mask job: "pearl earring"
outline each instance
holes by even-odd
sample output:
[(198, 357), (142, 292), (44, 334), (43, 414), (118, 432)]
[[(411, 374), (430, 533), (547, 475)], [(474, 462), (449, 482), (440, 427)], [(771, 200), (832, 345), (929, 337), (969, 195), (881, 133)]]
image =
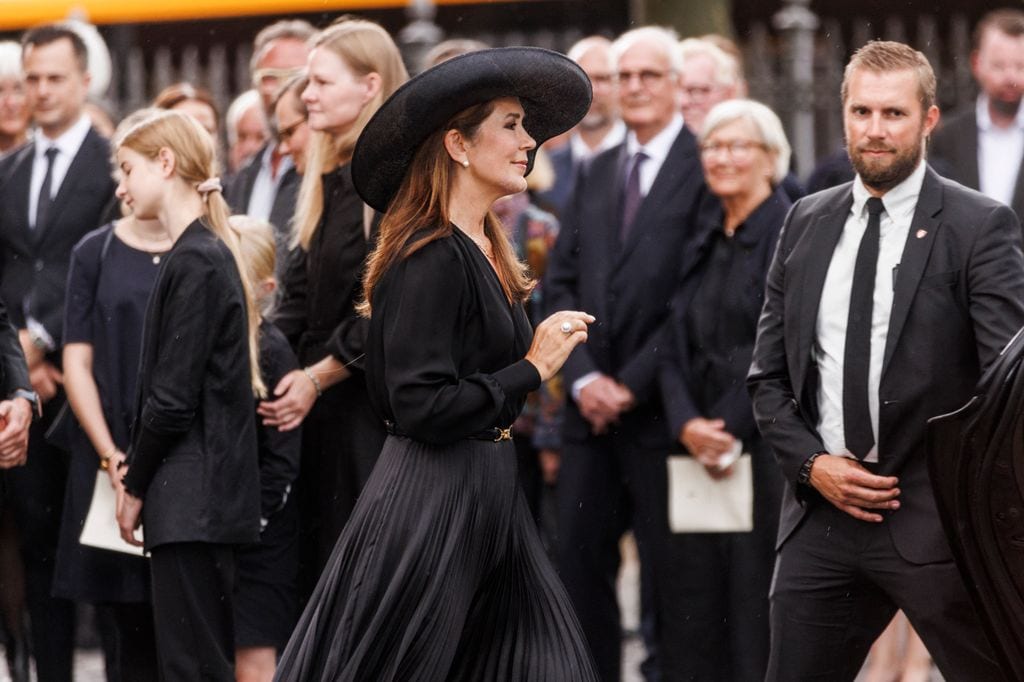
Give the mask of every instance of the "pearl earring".
[(463, 167), (468, 169), (470, 165), (470, 163), (468, 160), (464, 160), (461, 162)]

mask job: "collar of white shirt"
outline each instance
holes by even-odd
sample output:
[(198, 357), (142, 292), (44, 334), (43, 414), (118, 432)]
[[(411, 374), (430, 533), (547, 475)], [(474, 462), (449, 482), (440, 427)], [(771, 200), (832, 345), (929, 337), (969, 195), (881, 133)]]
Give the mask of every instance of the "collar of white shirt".
[[(927, 166), (923, 158), (913, 172), (900, 183), (888, 191), (881, 197), (885, 211), (891, 220), (901, 222), (912, 214), (916, 207), (918, 199), (923, 183)], [(865, 210), (867, 199), (872, 196), (864, 185), (859, 175), (855, 179), (853, 185), (853, 197), (852, 214), (856, 216), (862, 216)]]
[(276, 184), (279, 180), (293, 165), (293, 161), (291, 155), (285, 155), (280, 159), (276, 178), (273, 174), (272, 169), (272, 159), (275, 149), (275, 145), (272, 141), (264, 150), (260, 160), (260, 172), (265, 173), (267, 178), (270, 178), (272, 183)]
[[(992, 121), (989, 111), (989, 100), (986, 94), (983, 93), (978, 96), (976, 104), (976, 120), (978, 129), (983, 132), (989, 132), (997, 128)], [(1020, 129), (1024, 129), (1024, 106), (1019, 106), (1017, 112), (1014, 122), (1014, 127)]]
[(652, 167), (660, 167), (682, 129), (684, 124), (682, 115), (678, 113), (672, 118), (669, 124), (645, 144), (641, 145), (638, 141), (635, 132), (630, 130), (626, 137), (627, 151), (630, 158), (640, 150), (644, 151), (650, 161), (655, 162), (646, 164)]
[(621, 143), (626, 138), (626, 128), (624, 123), (620, 119), (615, 121), (612, 127), (593, 151), (583, 140), (581, 136), (577, 133), (570, 138), (571, 152), (573, 160), (587, 160)]
[(48, 138), (42, 131), (37, 131), (38, 135), (36, 139), (35, 154), (36, 158), (42, 161), (45, 157), (45, 152), (51, 147), (56, 147), (61, 155), (65, 155), (68, 160), (75, 157), (89, 132), (91, 123), (87, 115), (83, 114), (68, 130), (55, 139)]

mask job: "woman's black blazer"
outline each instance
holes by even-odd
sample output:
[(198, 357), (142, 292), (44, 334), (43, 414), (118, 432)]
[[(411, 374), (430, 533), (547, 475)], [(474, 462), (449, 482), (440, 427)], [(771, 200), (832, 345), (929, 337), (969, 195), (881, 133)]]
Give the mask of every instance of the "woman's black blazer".
[(181, 235), (161, 266), (149, 303), (144, 327), (137, 405), (125, 485), (129, 492), (143, 498), (143, 534), (147, 548), (174, 542), (242, 543), (258, 540), (260, 504), (256, 434), (250, 372), (245, 299), (240, 277), (230, 250), (208, 229), (197, 220)]

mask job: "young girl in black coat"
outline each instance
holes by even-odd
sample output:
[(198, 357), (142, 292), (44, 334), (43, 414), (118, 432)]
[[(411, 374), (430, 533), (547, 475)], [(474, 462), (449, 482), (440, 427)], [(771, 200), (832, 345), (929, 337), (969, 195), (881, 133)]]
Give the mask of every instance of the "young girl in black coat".
[(233, 583), (236, 545), (256, 541), (259, 536), (260, 499), (253, 397), (266, 393), (258, 363), (258, 312), (247, 282), (239, 274), (243, 269), (237, 237), (228, 225), (228, 210), (216, 177), (214, 142), (196, 122), (179, 112), (164, 111), (142, 121), (124, 135), (115, 152), (121, 176), (119, 193), (138, 219), (158, 219), (174, 244), (162, 261), (144, 322), (135, 419), (118, 506), (118, 521), (124, 540), (139, 544), (134, 531), (143, 524), (145, 548), (151, 553), (153, 604), (158, 660), (163, 681), (234, 680)]

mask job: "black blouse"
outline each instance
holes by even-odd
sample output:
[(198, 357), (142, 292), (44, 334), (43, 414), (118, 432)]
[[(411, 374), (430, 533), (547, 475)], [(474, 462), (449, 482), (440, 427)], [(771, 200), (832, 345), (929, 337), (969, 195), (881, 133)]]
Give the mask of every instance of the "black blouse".
[(669, 424), (674, 439), (688, 420), (698, 417), (725, 419), (727, 431), (744, 440), (756, 439), (757, 431), (745, 380), (751, 361), (768, 269), (780, 231), (791, 203), (783, 189), (777, 189), (747, 217), (731, 238), (723, 231), (724, 215), (718, 199), (710, 195), (702, 213), (706, 238), (697, 253), (685, 267), (679, 288), (673, 299), (668, 351), (663, 357), (660, 381)]
[(367, 346), (366, 371), (372, 405), (381, 417), (394, 423), (399, 431), (419, 441), (441, 444), (454, 442), (493, 427), (508, 428), (521, 410), (528, 392), (538, 388), (541, 380), (535, 367), (524, 358), (532, 339), (532, 329), (521, 304), (510, 305), (489, 262), (472, 240), (455, 227), (451, 236), (437, 239), (391, 267), (376, 285)]
[(315, 363), (330, 354), (343, 363), (355, 362), (362, 355), (367, 323), (354, 309), (362, 294), (361, 280), (368, 247), (364, 226), (364, 205), (352, 185), (350, 165), (346, 164), (322, 176), (324, 200), (321, 220), (307, 251), (295, 248), (286, 267), (282, 284), (283, 296), (272, 320), (285, 334), (303, 365)]
[(255, 418), (250, 373), (245, 296), (240, 276), (230, 250), (209, 230), (196, 220), (187, 228), (163, 260), (147, 310), (141, 353), (137, 407), (124, 487), (135, 496), (144, 497), (144, 534), (147, 547), (170, 542), (250, 543), (258, 538), (260, 490), (258, 476)]

